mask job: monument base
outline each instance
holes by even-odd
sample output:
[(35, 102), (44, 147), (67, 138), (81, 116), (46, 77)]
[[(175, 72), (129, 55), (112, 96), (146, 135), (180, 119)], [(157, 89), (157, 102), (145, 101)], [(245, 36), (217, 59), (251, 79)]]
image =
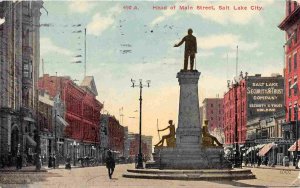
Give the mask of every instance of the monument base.
[(224, 158), (224, 152), (222, 147), (177, 147), (171, 148), (163, 147), (161, 148), (155, 148), (153, 156), (155, 162), (151, 164), (147, 164), (146, 167), (150, 168), (169, 169), (231, 169), (232, 167), (231, 163)]

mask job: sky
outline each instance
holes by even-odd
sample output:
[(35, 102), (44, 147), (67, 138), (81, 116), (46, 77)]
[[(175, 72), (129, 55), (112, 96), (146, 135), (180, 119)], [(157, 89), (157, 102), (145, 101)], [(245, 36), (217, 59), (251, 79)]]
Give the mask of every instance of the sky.
[[(137, 84), (141, 78), (145, 85), (147, 80), (151, 80), (150, 87), (143, 87), (142, 134), (153, 136), (153, 143), (158, 142), (157, 121), (160, 129), (166, 127), (169, 119), (173, 119), (176, 126), (178, 121), (179, 87), (176, 75), (183, 66), (184, 45), (178, 48), (172, 47), (186, 35), (189, 28), (193, 28), (193, 35), (197, 37), (198, 51), (196, 58), (196, 67), (201, 74), (199, 81), (199, 106), (205, 98), (223, 96), (227, 89), (227, 80), (232, 80), (236, 71), (236, 48), (238, 44), (238, 71), (248, 72), (249, 75), (260, 74), (264, 76), (269, 76), (273, 73), (282, 73), (283, 65), (283, 46), (285, 42), (285, 34), (277, 27), (284, 17), (285, 13), (285, 6), (284, 1), (269, 0), (219, 1), (174, 1), (50, 1), (45, 1), (42, 11), (40, 32), (41, 38), (41, 57), (44, 62), (44, 73), (62, 76), (69, 75), (78, 84), (82, 81), (84, 74), (84, 63), (73, 63), (77, 61), (84, 62), (84, 28), (87, 28), (87, 76), (94, 76), (98, 94), (97, 99), (105, 105), (102, 113), (108, 113), (114, 115), (124, 126), (128, 126), (130, 132), (138, 132), (139, 88), (132, 88), (131, 79), (135, 79)], [(214, 6), (217, 10), (178, 10), (179, 6)], [(247, 6), (249, 10), (233, 10), (233, 6)], [(153, 10), (153, 6), (167, 6), (168, 10)], [(250, 6), (260, 6), (264, 8), (260, 11), (250, 10)], [(230, 10), (218, 10), (218, 6), (226, 6), (230, 6)], [(138, 8), (135, 10), (129, 10), (124, 6), (132, 6)], [(169, 8), (176, 5), (175, 11)], [(169, 132), (165, 130), (160, 136)], [(123, 122), (119, 117), (123, 114)]]

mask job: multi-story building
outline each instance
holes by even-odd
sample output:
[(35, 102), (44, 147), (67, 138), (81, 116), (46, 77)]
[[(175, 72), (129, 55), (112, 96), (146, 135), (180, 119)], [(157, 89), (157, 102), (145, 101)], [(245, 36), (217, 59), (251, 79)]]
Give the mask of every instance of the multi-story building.
[(202, 125), (204, 122), (204, 120), (208, 120), (208, 127), (210, 132), (212, 132), (216, 129), (222, 129), (223, 127), (223, 116), (224, 112), (223, 103), (223, 98), (205, 98), (202, 103), (203, 111), (203, 120)]
[[(139, 153), (139, 144), (140, 138), (139, 134), (135, 133), (130, 133), (129, 132), (128, 137), (130, 144), (130, 161), (135, 162), (136, 162), (136, 158)], [(141, 146), (142, 151), (141, 151), (145, 160), (147, 160), (151, 159), (151, 156), (149, 156), (149, 151), (151, 150), (152, 152), (152, 144), (150, 149), (149, 150), (148, 146), (150, 143), (150, 138), (149, 140), (148, 139), (149, 143), (147, 143), (146, 139), (144, 141), (143, 137), (146, 138), (146, 137), (147, 136), (142, 135), (142, 139)], [(152, 138), (151, 138), (151, 142), (152, 142)], [(150, 137), (148, 137), (149, 139)], [(152, 156), (152, 153), (151, 154)]]
[(71, 148), (76, 144), (76, 152), (77, 157), (89, 156), (98, 157), (100, 153), (99, 147), (97, 147), (100, 143), (99, 127), (100, 117), (100, 112), (103, 106), (96, 98), (98, 94), (95, 85), (94, 80), (92, 76), (86, 76), (80, 85), (78, 85), (72, 81), (70, 77), (66, 77), (50, 76), (46, 74), (39, 79), (39, 86), (40, 90), (47, 92), (52, 97), (59, 95), (64, 103), (66, 108), (65, 119), (69, 125), (65, 127), (65, 132), (64, 130), (65, 137), (70, 139), (65, 139), (64, 147)]
[[(57, 149), (57, 152), (62, 155), (56, 155), (59, 157), (65, 158), (67, 154), (71, 153), (68, 147), (64, 149), (62, 144), (64, 140), (64, 132), (65, 128), (69, 124), (64, 120), (65, 114), (65, 108), (63, 103), (58, 95), (52, 98), (46, 93), (41, 92), (39, 96), (39, 124), (40, 128), (41, 146), (41, 155), (44, 162), (49, 158), (50, 154), (54, 154), (56, 152), (53, 150)], [(54, 147), (56, 143), (56, 148)]]
[(142, 142), (144, 142), (147, 146), (147, 153), (143, 154), (145, 155), (145, 159), (148, 160), (152, 159), (152, 152), (153, 154), (152, 150), (153, 146), (152, 142), (153, 136), (150, 136), (142, 135)]
[(250, 159), (254, 160), (257, 155), (262, 156), (268, 156), (270, 163), (275, 164), (283, 164), (283, 156), (290, 156), (288, 150), (288, 149), (293, 142), (293, 140), (288, 139), (284, 138), (282, 126), (285, 124), (285, 114), (284, 110), (273, 114), (270, 116), (262, 117), (258, 117), (251, 120), (247, 122), (247, 138), (246, 142), (248, 147), (246, 147), (245, 156), (249, 157)]
[(272, 116), (274, 114), (284, 110), (284, 96), (283, 83), (284, 79), (282, 76), (275, 74), (270, 77), (262, 77), (258, 74), (254, 76), (248, 76), (246, 73), (245, 77), (241, 74), (236, 80), (234, 84), (228, 84), (228, 92), (224, 96), (224, 124), (225, 140), (225, 144), (230, 145), (236, 143), (236, 138), (235, 136), (237, 131), (237, 139), (239, 144), (244, 144), (246, 141), (247, 122), (252, 120), (256, 118), (260, 118)]
[[(300, 39), (299, 41), (300, 33), (300, 9), (299, 2), (295, 1), (287, 0), (286, 3), (286, 15), (282, 22), (278, 26), (281, 30), (285, 31), (286, 37), (286, 43), (284, 44), (285, 50), (285, 66), (284, 70), (285, 78), (285, 93), (286, 121), (287, 123), (283, 126), (285, 137), (291, 139), (295, 140), (296, 132), (296, 127), (295, 119), (296, 112), (298, 116), (297, 122), (299, 119), (299, 110), (300, 96), (299, 98), (300, 93), (299, 88), (298, 77), (300, 77), (299, 61), (300, 57)], [(300, 129), (298, 126), (298, 135), (300, 135)], [(300, 140), (298, 146), (300, 147)]]
[(114, 116), (109, 116), (108, 123), (108, 148), (114, 151), (119, 154), (119, 157), (123, 157), (124, 155), (124, 140), (125, 136), (124, 132), (124, 128)]
[(129, 157), (130, 145), (128, 137), (128, 128), (126, 125), (124, 128), (124, 156), (127, 161)]
[(40, 1), (0, 1), (0, 19), (6, 19), (4, 23), (0, 25), (0, 116), (1, 114), (0, 123), (0, 151), (1, 157), (12, 159), (16, 156), (19, 151), (22, 154), (24, 162), (29, 162), (35, 150), (36, 143), (33, 138), (33, 131), (38, 130), (37, 121), (38, 93), (37, 84), (39, 73), (40, 51), (40, 18), (41, 14), (40, 10), (44, 2)]

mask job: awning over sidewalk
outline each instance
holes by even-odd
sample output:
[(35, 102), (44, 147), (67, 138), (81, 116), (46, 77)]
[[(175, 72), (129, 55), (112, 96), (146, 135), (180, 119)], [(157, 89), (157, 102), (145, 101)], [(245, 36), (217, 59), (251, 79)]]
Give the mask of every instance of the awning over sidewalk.
[(248, 148), (244, 154), (244, 156), (248, 155), (249, 153), (255, 150), (261, 149), (261, 148), (265, 146), (265, 144), (258, 144), (260, 145), (253, 146)]
[(265, 156), (270, 150), (274, 145), (275, 147), (275, 143), (270, 143), (268, 144), (267, 144), (260, 150), (258, 154), (260, 155), (258, 156)]
[[(296, 151), (296, 142), (294, 142), (294, 143), (288, 150), (288, 151), (292, 151), (292, 152)], [(300, 138), (298, 141), (298, 151), (300, 151)]]
[(37, 145), (35, 141), (28, 135), (26, 135), (26, 139), (27, 143), (31, 146), (35, 146), (34, 147)]
[(57, 117), (57, 121), (59, 121), (62, 125), (66, 126), (69, 125), (62, 117), (58, 116), (55, 117)]

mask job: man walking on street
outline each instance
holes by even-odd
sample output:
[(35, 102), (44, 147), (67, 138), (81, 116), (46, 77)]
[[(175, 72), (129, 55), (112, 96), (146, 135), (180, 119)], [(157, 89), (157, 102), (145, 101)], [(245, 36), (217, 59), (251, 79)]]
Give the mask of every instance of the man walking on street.
[(109, 151), (107, 152), (108, 156), (106, 159), (106, 166), (108, 170), (108, 174), (110, 179), (112, 178), (112, 175), (114, 171), (115, 165), (115, 161), (112, 155), (111, 151)]

